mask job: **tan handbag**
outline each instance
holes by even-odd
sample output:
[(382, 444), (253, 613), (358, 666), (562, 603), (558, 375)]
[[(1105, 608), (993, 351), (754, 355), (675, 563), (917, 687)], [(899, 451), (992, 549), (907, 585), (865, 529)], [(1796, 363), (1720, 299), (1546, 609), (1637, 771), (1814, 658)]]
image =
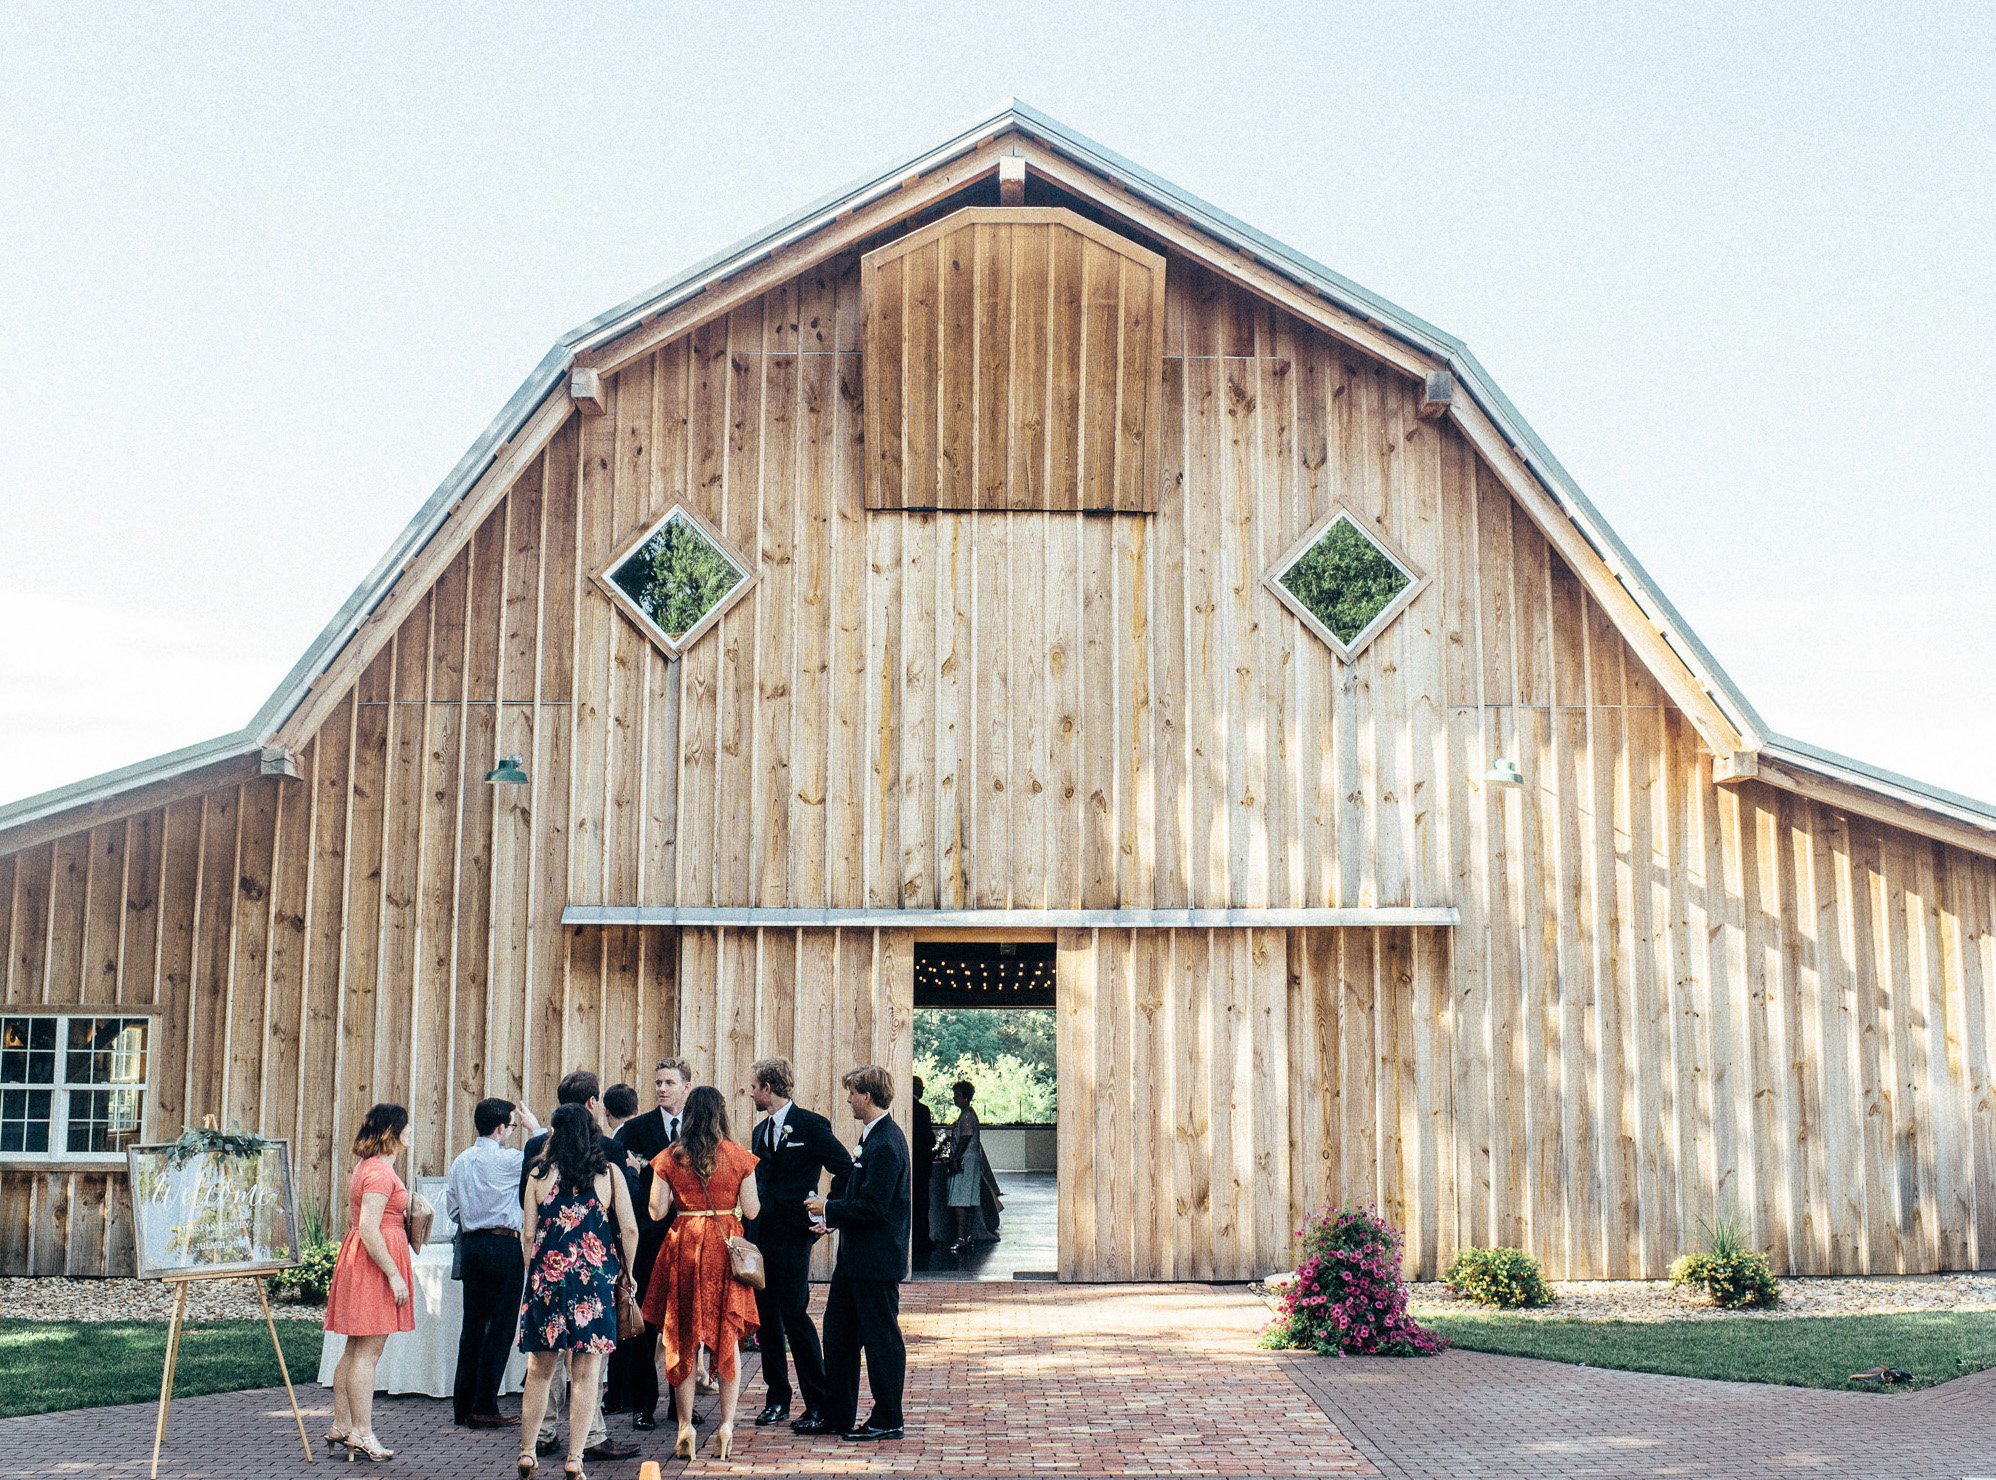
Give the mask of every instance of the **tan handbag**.
[(618, 1341), (627, 1341), (643, 1333), (646, 1323), (638, 1298), (634, 1279), (628, 1273), (620, 1273), (615, 1282), (615, 1312)]
[(435, 1209), (419, 1192), (411, 1195), (406, 1218), (408, 1240), (413, 1250), (421, 1250), (429, 1241), (435, 1218)]
[[(766, 1269), (762, 1251), (744, 1236), (736, 1235), (728, 1238), (726, 1244), (731, 1274), (737, 1280), (756, 1290), (766, 1289)], [(739, 1207), (735, 1211), (739, 1215)]]
[[(743, 1235), (734, 1235), (725, 1240), (731, 1277), (755, 1290), (766, 1289), (766, 1268), (762, 1251)], [(712, 1210), (712, 1199), (707, 1177), (699, 1179), (710, 1210), (693, 1212), (692, 1216), (719, 1216), (720, 1210)], [(738, 1203), (726, 1213), (740, 1221), (741, 1209)]]

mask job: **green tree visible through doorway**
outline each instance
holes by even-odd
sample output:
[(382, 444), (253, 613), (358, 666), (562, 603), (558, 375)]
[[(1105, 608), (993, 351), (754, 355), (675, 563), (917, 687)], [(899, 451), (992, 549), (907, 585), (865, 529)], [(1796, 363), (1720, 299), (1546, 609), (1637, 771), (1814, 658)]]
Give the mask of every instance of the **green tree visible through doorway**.
[(949, 1087), (960, 1078), (976, 1085), (975, 1106), (986, 1124), (1052, 1124), (1056, 1119), (1055, 1021), (1053, 1009), (917, 1008), (914, 1023), (914, 1072), (925, 1080), (925, 1101), (941, 1125), (956, 1119)]

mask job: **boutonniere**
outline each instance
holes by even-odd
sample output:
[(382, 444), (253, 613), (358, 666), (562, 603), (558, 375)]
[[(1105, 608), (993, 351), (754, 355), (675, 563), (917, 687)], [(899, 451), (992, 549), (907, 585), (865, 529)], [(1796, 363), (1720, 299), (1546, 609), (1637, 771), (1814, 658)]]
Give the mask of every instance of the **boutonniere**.
[(786, 1122), (779, 1129), (776, 1139), (776, 1149), (780, 1151), (793, 1143), (794, 1139), (792, 1127)]

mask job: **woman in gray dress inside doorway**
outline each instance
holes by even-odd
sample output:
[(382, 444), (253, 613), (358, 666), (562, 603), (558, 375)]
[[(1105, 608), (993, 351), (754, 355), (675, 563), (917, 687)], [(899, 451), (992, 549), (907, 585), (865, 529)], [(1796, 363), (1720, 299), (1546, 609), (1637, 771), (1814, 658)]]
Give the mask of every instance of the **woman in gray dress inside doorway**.
[(979, 1118), (972, 1105), (974, 1085), (961, 1079), (952, 1086), (952, 1095), (959, 1112), (951, 1131), (948, 1155), (946, 1197), (954, 1219), (956, 1237), (951, 1247), (952, 1254), (962, 1255), (971, 1249), (981, 1201), (984, 1158), (981, 1143)]

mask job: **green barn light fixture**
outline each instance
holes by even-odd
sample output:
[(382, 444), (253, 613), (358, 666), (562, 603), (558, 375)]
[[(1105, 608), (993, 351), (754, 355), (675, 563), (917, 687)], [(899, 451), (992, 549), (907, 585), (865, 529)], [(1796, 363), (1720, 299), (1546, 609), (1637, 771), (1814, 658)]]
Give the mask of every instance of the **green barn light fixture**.
[(510, 754), (503, 757), (494, 769), (486, 773), (483, 779), (487, 783), (510, 784), (527, 784), (530, 778), (522, 767), (522, 757), (517, 754)]
[(1517, 763), (1501, 756), (1494, 759), (1489, 769), (1482, 777), (1484, 784), (1495, 787), (1521, 789), (1525, 784)]

